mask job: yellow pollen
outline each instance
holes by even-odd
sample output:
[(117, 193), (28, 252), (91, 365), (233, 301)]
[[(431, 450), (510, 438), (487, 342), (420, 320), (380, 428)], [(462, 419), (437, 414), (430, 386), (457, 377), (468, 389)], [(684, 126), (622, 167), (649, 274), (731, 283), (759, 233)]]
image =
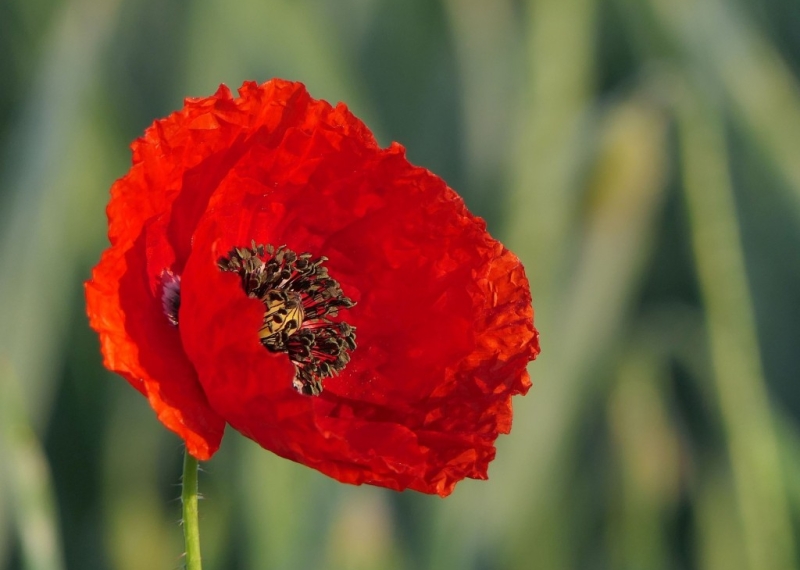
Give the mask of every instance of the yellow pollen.
[(304, 310), (299, 295), (291, 294), (275, 295), (271, 290), (261, 299), (266, 308), (263, 324), (259, 332), (259, 336), (262, 340), (275, 334), (283, 332), (288, 336), (293, 334), (300, 329), (304, 319)]

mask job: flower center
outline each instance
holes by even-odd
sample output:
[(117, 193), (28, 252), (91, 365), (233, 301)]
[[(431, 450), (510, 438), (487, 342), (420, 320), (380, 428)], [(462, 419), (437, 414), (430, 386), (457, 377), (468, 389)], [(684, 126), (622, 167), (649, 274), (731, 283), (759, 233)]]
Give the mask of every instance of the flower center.
[(356, 349), (355, 328), (344, 322), (334, 322), (329, 318), (338, 316), (339, 309), (350, 309), (354, 304), (343, 292), (338, 282), (328, 275), (324, 257), (315, 258), (309, 253), (297, 254), (284, 246), (277, 247), (252, 243), (250, 248), (235, 248), (217, 262), (220, 270), (237, 273), (241, 279), (242, 287), (249, 297), (261, 300), (265, 309), (263, 321), (258, 333), (261, 343), (271, 352), (286, 352), (295, 365), (296, 373), (293, 385), (298, 392), (308, 395), (319, 395), (323, 388), (323, 379), (340, 373), (350, 360), (350, 352)]

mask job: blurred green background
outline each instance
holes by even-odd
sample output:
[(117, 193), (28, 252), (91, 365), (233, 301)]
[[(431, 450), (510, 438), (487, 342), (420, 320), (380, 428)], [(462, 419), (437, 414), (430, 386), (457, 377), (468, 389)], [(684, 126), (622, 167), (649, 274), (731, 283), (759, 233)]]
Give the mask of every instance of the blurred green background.
[(183, 96), (209, 96), (222, 81), (235, 89), (244, 80), (277, 76), (304, 81), (314, 97), (344, 102), (374, 130), (381, 143), (402, 142), (411, 160), (442, 175), (525, 263), (531, 282), (544, 353), (530, 368), (535, 386), (526, 398), (516, 398), (514, 430), (500, 439), (488, 482), (464, 481), (449, 499), (339, 484), (307, 468), (275, 457), (229, 429), (221, 450), (201, 475), (201, 527), (205, 570), (286, 569), (680, 569), (763, 570), (800, 568), (800, 262), (800, 2), (782, 0), (0, 0), (0, 569), (176, 569), (182, 567), (179, 500), (180, 441), (159, 424), (142, 396), (102, 368), (97, 338), (88, 328), (81, 285), (106, 244), (104, 209), (111, 183), (128, 169), (130, 143), (154, 119), (181, 107)]

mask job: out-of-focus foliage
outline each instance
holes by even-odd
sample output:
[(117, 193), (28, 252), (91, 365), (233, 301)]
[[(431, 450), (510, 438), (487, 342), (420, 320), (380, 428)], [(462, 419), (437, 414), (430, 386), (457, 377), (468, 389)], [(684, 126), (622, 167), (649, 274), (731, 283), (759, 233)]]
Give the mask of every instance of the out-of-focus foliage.
[(109, 186), (128, 167), (128, 145), (152, 120), (180, 107), (182, 97), (208, 95), (219, 85), (278, 76), (304, 81), (315, 97), (344, 101), (375, 130), (381, 143), (404, 143), (412, 161), (442, 174), (525, 262), (531, 280), (544, 353), (531, 367), (535, 388), (515, 405), (515, 429), (502, 439), (487, 482), (463, 482), (449, 499), (340, 485), (314, 471), (278, 458), (231, 431), (201, 477), (202, 544), (206, 569), (632, 569), (774, 570), (800, 568), (800, 295), (800, 4), (793, 0), (182, 0), (1, 0), (0, 16), (0, 568), (15, 570), (180, 568), (178, 481), (180, 442), (159, 425), (143, 397), (101, 367), (98, 345), (84, 315), (81, 284), (105, 244), (104, 208)]

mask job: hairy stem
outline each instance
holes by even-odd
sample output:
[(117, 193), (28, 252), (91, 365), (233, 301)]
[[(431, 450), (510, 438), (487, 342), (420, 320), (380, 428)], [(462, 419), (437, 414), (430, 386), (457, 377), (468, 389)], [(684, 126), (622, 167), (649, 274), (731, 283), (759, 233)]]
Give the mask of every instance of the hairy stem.
[(182, 485), (183, 525), (186, 554), (186, 570), (201, 570), (201, 562), (198, 515), (198, 462), (187, 450), (185, 453), (183, 470)]

